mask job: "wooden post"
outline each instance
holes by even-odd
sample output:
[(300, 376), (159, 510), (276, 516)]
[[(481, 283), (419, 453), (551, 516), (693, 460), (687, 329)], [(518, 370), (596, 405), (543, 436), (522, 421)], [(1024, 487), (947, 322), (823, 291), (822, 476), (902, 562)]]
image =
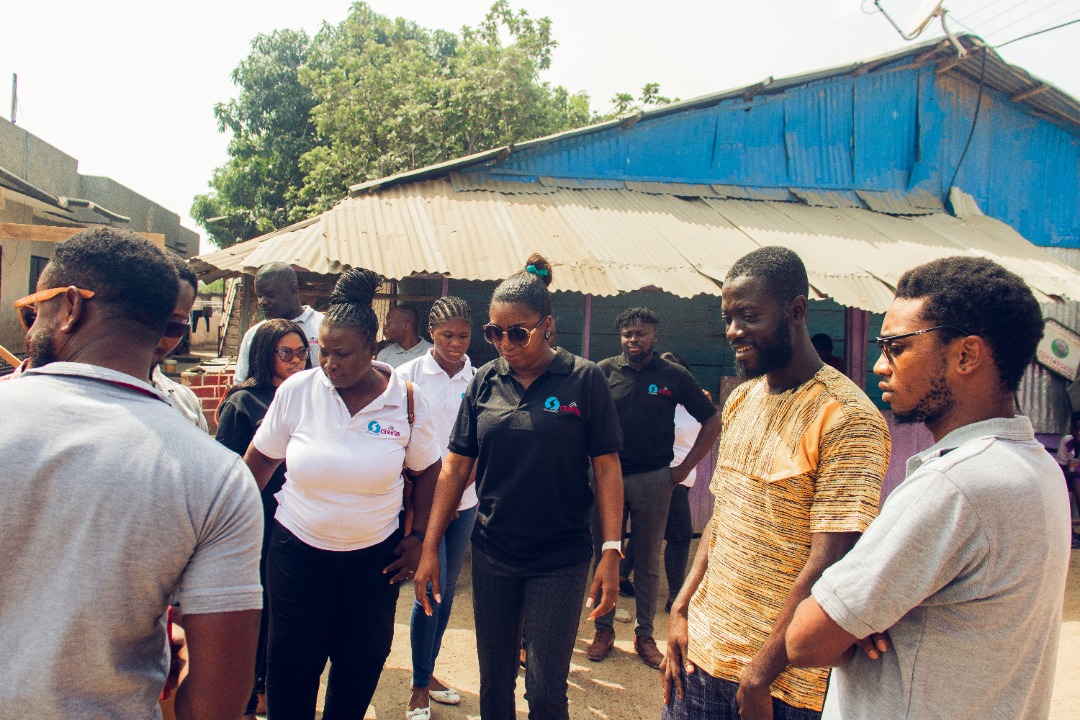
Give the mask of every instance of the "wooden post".
[(447, 297), (449, 293), (449, 279), (447, 276), (443, 276), (442, 280), (441, 293), (441, 297)]
[(589, 360), (590, 346), (591, 326), (592, 304), (592, 294), (585, 294), (584, 321), (582, 347), (582, 357)]
[(844, 307), (845, 333), (845, 374), (861, 388), (865, 389), (867, 366), (867, 351), (869, 340), (870, 312), (851, 307)]

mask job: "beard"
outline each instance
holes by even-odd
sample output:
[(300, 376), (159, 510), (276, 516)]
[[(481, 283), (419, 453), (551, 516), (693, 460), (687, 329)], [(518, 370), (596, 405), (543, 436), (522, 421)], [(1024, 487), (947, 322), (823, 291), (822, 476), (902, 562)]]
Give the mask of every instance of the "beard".
[(28, 340), (27, 349), (31, 359), (31, 367), (35, 368), (39, 368), (58, 360), (54, 337), (50, 332), (41, 332)]
[(786, 320), (777, 327), (772, 336), (761, 342), (750, 344), (756, 350), (757, 358), (756, 364), (751, 366), (736, 360), (735, 367), (738, 376), (745, 379), (753, 379), (774, 371), (782, 369), (790, 363), (794, 355), (793, 346), (790, 335), (790, 323)]
[(905, 411), (899, 411), (893, 409), (894, 419), (901, 424), (923, 423), (933, 425), (954, 409), (955, 400), (952, 391), (941, 374), (930, 382), (930, 389), (921, 397), (913, 408)]

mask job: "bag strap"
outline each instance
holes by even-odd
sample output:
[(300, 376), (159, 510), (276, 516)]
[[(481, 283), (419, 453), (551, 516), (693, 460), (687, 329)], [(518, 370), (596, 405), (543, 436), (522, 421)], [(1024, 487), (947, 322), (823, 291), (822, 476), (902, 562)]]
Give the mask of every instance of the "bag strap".
[(406, 381), (407, 397), (407, 417), (410, 428), (413, 426), (415, 418), (414, 405), (414, 394), (413, 383), (410, 381)]

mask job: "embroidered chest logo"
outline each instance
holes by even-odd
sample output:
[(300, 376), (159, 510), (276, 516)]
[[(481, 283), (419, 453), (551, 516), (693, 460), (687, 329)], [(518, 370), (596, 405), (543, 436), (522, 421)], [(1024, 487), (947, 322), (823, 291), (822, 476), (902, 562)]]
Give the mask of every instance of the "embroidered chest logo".
[(562, 405), (556, 396), (551, 396), (545, 401), (544, 406), (545, 410), (550, 412), (557, 413)]
[(650, 384), (648, 388), (648, 393), (651, 395), (656, 395), (670, 397), (673, 395), (672, 391), (666, 387), (660, 389), (657, 384)]
[(375, 420), (372, 420), (367, 427), (368, 434), (375, 436), (383, 435), (384, 436), (400, 437), (401, 436), (400, 432), (396, 431), (393, 426), (383, 428), (379, 422)]
[(581, 411), (575, 402), (573, 402), (568, 405), (560, 407), (559, 412), (572, 414), (578, 417), (581, 417)]

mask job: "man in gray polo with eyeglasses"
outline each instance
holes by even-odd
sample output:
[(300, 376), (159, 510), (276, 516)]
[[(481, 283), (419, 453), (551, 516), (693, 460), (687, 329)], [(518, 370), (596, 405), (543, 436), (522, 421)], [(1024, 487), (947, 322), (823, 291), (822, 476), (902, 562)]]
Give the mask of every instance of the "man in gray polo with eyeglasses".
[(906, 480), (891, 493), (878, 516), (849, 553), (826, 570), (798, 608), (785, 636), (788, 659), (796, 667), (835, 666), (822, 717), (842, 720), (905, 718), (1046, 718), (1049, 713), (1069, 556), (1070, 517), (1061, 470), (1034, 436), (1031, 421), (1015, 412), (1015, 393), (1042, 334), (1043, 318), (1034, 296), (1021, 278), (985, 258), (953, 257), (917, 266), (901, 276), (878, 343), (882, 353), (873, 370), (883, 378), (879, 385), (898, 422), (925, 424), (937, 442), (908, 460)]

